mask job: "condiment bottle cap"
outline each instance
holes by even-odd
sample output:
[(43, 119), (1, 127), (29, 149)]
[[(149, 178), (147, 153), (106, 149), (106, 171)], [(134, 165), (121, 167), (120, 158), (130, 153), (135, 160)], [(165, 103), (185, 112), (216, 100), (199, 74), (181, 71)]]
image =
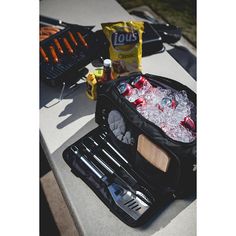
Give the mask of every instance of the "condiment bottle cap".
[(111, 60), (109, 59), (105, 59), (103, 63), (105, 67), (111, 67)]

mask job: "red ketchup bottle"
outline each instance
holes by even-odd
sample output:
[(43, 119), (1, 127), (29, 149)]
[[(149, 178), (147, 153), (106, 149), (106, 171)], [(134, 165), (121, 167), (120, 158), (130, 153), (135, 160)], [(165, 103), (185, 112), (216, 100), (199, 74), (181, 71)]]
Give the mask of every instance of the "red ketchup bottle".
[(101, 80), (102, 83), (115, 79), (113, 77), (111, 66), (112, 66), (112, 63), (110, 59), (105, 59), (103, 63), (103, 74)]

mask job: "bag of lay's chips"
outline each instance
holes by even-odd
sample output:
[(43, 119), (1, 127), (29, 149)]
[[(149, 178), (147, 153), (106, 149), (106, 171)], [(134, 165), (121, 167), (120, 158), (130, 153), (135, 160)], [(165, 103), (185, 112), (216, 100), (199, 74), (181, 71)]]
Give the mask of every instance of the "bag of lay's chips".
[(143, 22), (135, 21), (131, 21), (127, 22), (122, 22), (106, 23), (102, 24), (103, 31), (107, 38), (110, 44), (109, 51), (112, 62), (113, 71), (115, 76), (127, 74), (131, 72), (136, 72), (141, 71), (142, 47), (142, 35), (144, 28)]

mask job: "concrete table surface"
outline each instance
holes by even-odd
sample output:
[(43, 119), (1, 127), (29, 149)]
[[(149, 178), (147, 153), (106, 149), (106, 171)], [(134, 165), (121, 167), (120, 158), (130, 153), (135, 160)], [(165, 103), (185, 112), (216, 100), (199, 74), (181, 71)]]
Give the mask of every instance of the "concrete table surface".
[[(191, 226), (188, 235), (195, 235), (195, 217), (195, 204), (193, 205), (194, 198), (181, 200), (177, 200), (159, 211), (147, 224), (142, 227), (134, 229), (126, 225), (113, 215), (109, 210), (83, 182), (72, 174), (69, 168), (62, 158), (62, 152), (70, 145), (97, 126), (94, 120), (94, 115), (96, 102), (89, 100), (85, 94), (85, 83), (80, 83), (75, 91), (66, 91), (67, 95), (62, 101), (58, 102), (58, 98), (60, 93), (60, 88), (52, 88), (40, 81), (40, 137), (42, 146), (45, 152), (73, 218), (80, 234), (89, 236), (104, 235), (115, 236), (124, 235), (169, 235), (170, 229), (174, 227), (180, 216), (186, 220), (181, 221), (176, 230), (179, 234), (174, 235), (184, 235), (185, 230), (187, 225)], [(96, 25), (95, 30), (100, 29), (100, 23), (122, 20), (131, 20), (132, 18), (115, 0), (104, 0), (100, 1), (90, 0), (42, 0), (40, 3), (40, 14), (43, 15), (60, 19), (66, 22), (84, 25)], [(167, 52), (158, 54), (143, 58), (142, 63), (144, 72), (165, 76), (178, 81), (186, 85), (194, 91), (196, 91), (196, 81), (177, 63)], [(190, 205), (193, 213), (190, 218), (184, 218), (185, 208)], [(87, 69), (93, 69), (90, 64)], [(169, 231), (165, 231), (168, 227)]]

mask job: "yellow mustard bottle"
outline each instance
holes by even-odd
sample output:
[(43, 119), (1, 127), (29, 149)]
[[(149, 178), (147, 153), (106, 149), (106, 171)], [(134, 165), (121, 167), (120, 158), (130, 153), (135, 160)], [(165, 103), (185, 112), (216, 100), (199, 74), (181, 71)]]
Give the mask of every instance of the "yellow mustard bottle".
[(97, 81), (95, 76), (94, 73), (90, 73), (87, 75), (86, 82), (86, 93), (87, 97), (91, 99), (92, 100), (96, 100), (97, 96), (96, 91), (97, 85)]

